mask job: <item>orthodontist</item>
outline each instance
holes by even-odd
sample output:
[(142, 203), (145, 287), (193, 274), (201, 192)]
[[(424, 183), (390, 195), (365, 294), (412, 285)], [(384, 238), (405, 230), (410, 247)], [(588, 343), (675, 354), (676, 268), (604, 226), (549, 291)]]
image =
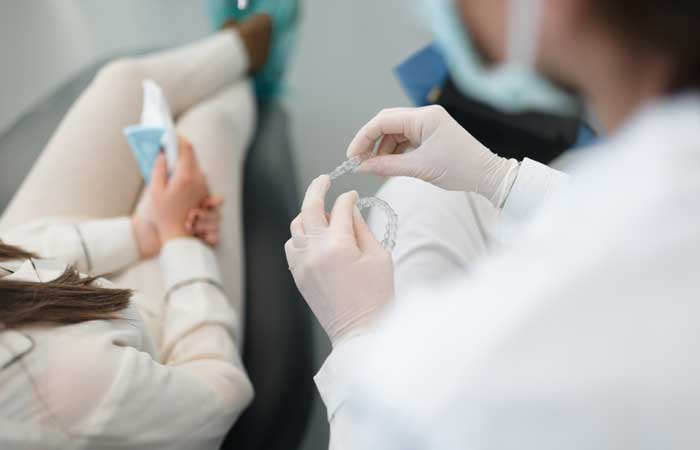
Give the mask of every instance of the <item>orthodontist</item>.
[(567, 170), (570, 177), (533, 161), (504, 160), (479, 143), (440, 107), (386, 109), (362, 128), (348, 148), (348, 157), (367, 152), (379, 141), (379, 155), (363, 163), (362, 171), (394, 177), (378, 194), (395, 208), (401, 220), (394, 258), (381, 248), (355, 207), (357, 193), (342, 194), (327, 215), (323, 203), (330, 184), (326, 175), (312, 181), (285, 248), (297, 285), (333, 343), (333, 351), (315, 380), (328, 410), (332, 449), (585, 449), (698, 448), (697, 419), (700, 415), (700, 330), (695, 319), (700, 313), (697, 255), (700, 251), (700, 70), (700, 2), (687, 0), (432, 0), (430, 6), (437, 37), (459, 88), (495, 106), (515, 111), (563, 111), (578, 107), (570, 93), (575, 93), (605, 126), (607, 141), (577, 154)]

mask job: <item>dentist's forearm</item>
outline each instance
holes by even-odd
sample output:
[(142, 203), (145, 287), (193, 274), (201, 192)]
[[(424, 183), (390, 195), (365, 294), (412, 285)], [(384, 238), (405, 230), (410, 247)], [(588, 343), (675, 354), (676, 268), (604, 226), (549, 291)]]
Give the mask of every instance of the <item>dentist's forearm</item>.
[(357, 417), (351, 413), (348, 404), (358, 400), (351, 398), (357, 372), (363, 368), (358, 366), (371, 348), (373, 333), (367, 329), (348, 337), (337, 343), (314, 379), (321, 397), (327, 409), (327, 417), (330, 428), (330, 450), (341, 450), (358, 448), (354, 441), (359, 438), (357, 431)]
[(515, 220), (521, 220), (527, 217), (550, 197), (558, 192), (569, 183), (571, 178), (569, 175), (532, 160), (526, 158), (512, 174), (512, 181), (505, 179), (502, 187), (504, 193), (502, 202), (503, 215)]
[(517, 160), (502, 158), (494, 155), (493, 162), (484, 175), (482, 180), (479, 185), (478, 193), (483, 195), (495, 205), (499, 209), (503, 208), (506, 201), (519, 172), (520, 165)]

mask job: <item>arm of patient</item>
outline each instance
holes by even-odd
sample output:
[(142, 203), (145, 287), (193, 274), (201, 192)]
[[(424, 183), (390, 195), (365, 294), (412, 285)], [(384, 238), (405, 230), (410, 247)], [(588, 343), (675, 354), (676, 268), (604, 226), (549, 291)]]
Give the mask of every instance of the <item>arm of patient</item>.
[(82, 273), (92, 275), (100, 275), (119, 271), (138, 261), (140, 257), (138, 246), (133, 231), (130, 216), (86, 221), (72, 221), (64, 219), (46, 219), (24, 225), (3, 235), (3, 239), (6, 243), (19, 246), (43, 258), (54, 259), (69, 265), (74, 265)]

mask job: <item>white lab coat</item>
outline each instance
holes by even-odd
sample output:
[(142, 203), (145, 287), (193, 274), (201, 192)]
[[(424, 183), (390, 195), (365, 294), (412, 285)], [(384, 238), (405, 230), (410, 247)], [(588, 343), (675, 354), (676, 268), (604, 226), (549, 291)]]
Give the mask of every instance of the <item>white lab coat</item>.
[(568, 184), (552, 171), (529, 161), (523, 166), (502, 215), (525, 217), (536, 211), (507, 242), (460, 279), (414, 291), (406, 298), (399, 298), (376, 331), (359, 335), (336, 347), (315, 380), (330, 414), (332, 449), (445, 449), (553, 450), (700, 449), (700, 275), (700, 95), (685, 94), (647, 107), (602, 146), (585, 150), (571, 170), (572, 180)]

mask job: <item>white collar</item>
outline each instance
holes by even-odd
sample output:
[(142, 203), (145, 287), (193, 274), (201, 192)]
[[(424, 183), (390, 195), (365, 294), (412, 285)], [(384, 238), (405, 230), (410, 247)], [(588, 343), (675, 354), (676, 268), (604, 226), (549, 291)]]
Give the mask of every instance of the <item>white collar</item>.
[(0, 371), (12, 365), (14, 362), (30, 352), (34, 347), (34, 341), (27, 335), (15, 330), (5, 330), (0, 332)]
[(0, 277), (12, 274), (18, 271), (27, 260), (11, 260), (7, 261), (0, 261)]
[(20, 281), (39, 282), (44, 282), (56, 279), (66, 270), (66, 264), (53, 259), (26, 259), (9, 261), (0, 263), (0, 268), (9, 269), (10, 274), (4, 276), (2, 278)]

